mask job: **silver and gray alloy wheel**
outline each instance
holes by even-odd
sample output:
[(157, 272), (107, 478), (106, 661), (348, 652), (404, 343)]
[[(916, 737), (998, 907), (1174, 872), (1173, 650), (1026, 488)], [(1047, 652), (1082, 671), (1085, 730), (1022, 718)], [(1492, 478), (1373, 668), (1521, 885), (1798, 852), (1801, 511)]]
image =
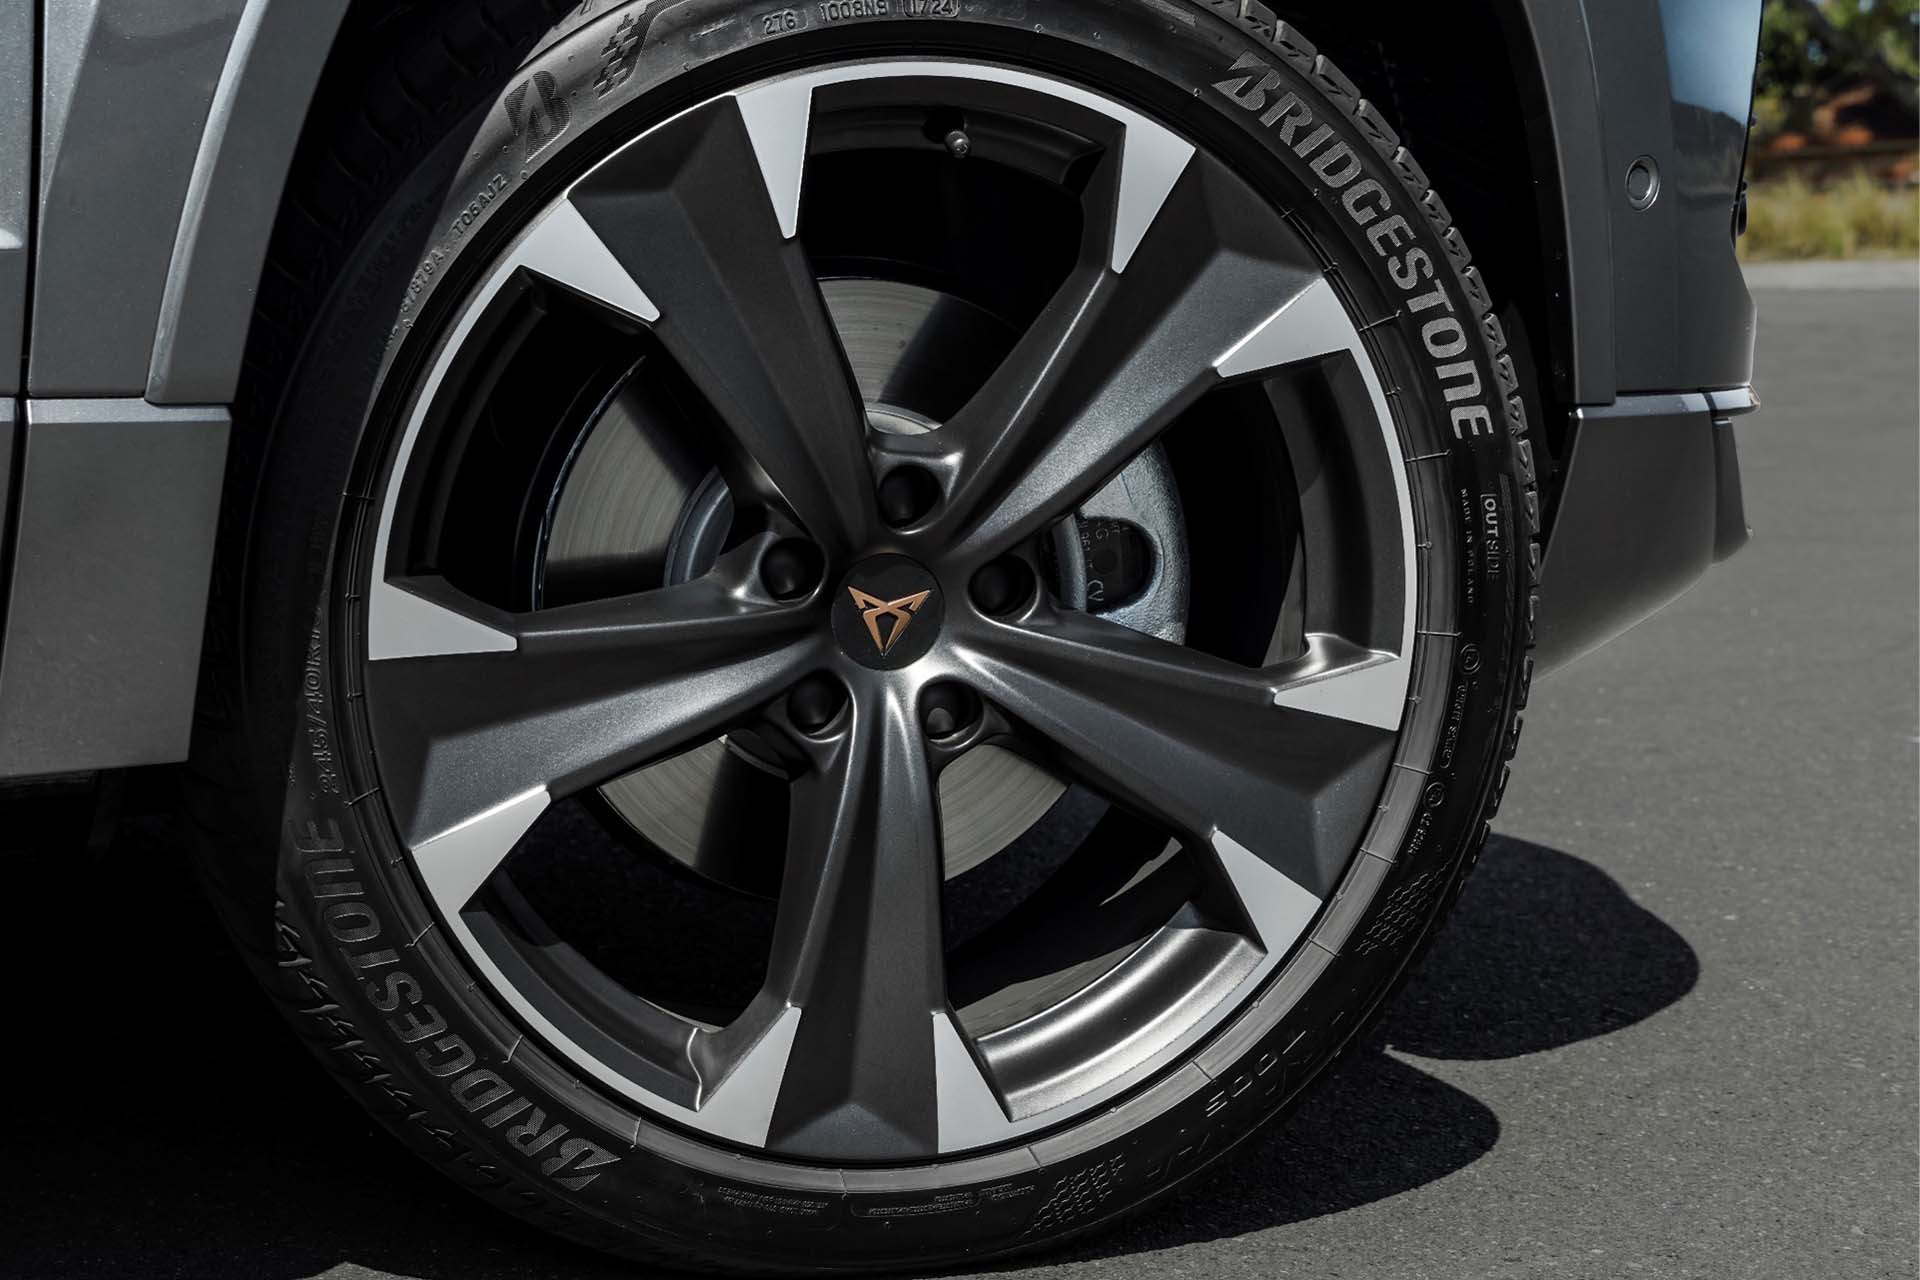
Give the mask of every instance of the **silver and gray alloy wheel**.
[[(907, 1160), (992, 1146), (1074, 1118), (1162, 1068), (1245, 1002), (1298, 943), (1366, 833), (1400, 727), (1415, 648), (1413, 526), (1406, 474), (1380, 383), (1351, 319), (1309, 250), (1242, 181), (1166, 126), (1072, 83), (981, 62), (880, 60), (840, 65), (754, 83), (661, 122), (588, 171), (542, 212), (479, 288), (428, 370), (380, 501), (366, 611), (367, 694), (383, 791), (421, 879), (467, 956), (534, 1034), (587, 1075), (664, 1118), (739, 1144), (819, 1160)], [(1300, 580), (1270, 625), (1262, 664), (1249, 667), (1065, 602), (1110, 541), (1139, 543), (1137, 577), (1187, 577), (1177, 493), (1153, 504), (1159, 529), (1096, 514), (1156, 488), (1155, 441), (1207, 393), (1247, 380), (1348, 375), (1340, 444), (1384, 512), (1320, 511), (1305, 535), (1359, 548), (1373, 566), (1370, 608), (1351, 609), (1349, 580)], [(724, 1023), (679, 1015), (592, 972), (548, 973), (517, 930), (481, 892), (551, 805), (596, 787), (610, 787), (649, 824), (743, 793), (789, 812), (783, 850), (729, 848), (728, 858), (761, 858), (780, 899), (762, 988)], [(553, 576), (553, 523), (629, 522), (586, 560), (663, 575), (648, 589), (523, 611), (406, 566), (435, 558), (395, 544), (402, 497), (455, 465), (425, 440), (491, 313), (532, 291), (631, 337), (641, 356), (602, 412), (589, 414), (554, 490), (521, 509), (555, 516), (534, 544), (538, 585)], [(1078, 782), (1162, 831), (1151, 859), (1181, 853), (1189, 899), (1153, 927), (1082, 956), (1049, 955), (956, 1005), (940, 923), (945, 841), (1011, 802), (1036, 821), (1053, 778)], [(1019, 264), (1065, 277), (1039, 314), (1008, 320), (926, 285), (946, 265), (897, 260), (899, 234), (871, 253), (873, 276), (818, 282), (799, 230), (807, 177), (886, 185), (894, 136), (943, 113), (953, 184), (1000, 165), (1039, 185), (1077, 169), (1082, 229), (1069, 262)], [(653, 421), (667, 360), (711, 409), (712, 421)], [(941, 779), (991, 749), (1001, 761), (949, 818)], [(716, 481), (676, 489), (665, 453), (705, 450)], [(688, 787), (687, 751), (745, 779)], [(617, 450), (641, 456), (631, 479), (581, 465)], [(467, 367), (495, 379), (511, 361), (496, 345)], [(1177, 637), (1186, 619), (1167, 609), (1144, 619)], [(1261, 570), (1286, 578), (1287, 549), (1274, 547)]]
[[(1043, 1244), (1163, 1193), (1298, 1095), (1374, 1011), (1464, 874), (1500, 780), (1525, 641), (1522, 421), (1497, 323), (1452, 231), (1295, 32), (1269, 26), (1264, 53), (1216, 16), (1161, 47), (1153, 6), (1064, 0), (1048, 33), (983, 12), (908, 42), (886, 21), (727, 53), (698, 22), (653, 26), (647, 4), (572, 16), (524, 57), (495, 108), (449, 131), (327, 270), (336, 271), (260, 441), (242, 587), (251, 689), (293, 688), (291, 722), (252, 712), (253, 738), (292, 735), (274, 903), (273, 979), (349, 1083), (412, 1144), (503, 1205), (610, 1250), (732, 1267), (890, 1268)], [(1326, 123), (1285, 149), (1265, 133), (1290, 108)]]

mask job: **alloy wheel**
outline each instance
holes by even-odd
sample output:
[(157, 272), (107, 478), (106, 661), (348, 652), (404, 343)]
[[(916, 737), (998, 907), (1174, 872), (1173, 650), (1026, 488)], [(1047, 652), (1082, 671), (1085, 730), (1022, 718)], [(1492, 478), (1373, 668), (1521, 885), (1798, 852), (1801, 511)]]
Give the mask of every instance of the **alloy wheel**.
[[(1087, 1116), (1179, 1062), (1305, 955), (1308, 929), (1368, 847), (1419, 661), (1414, 507), (1389, 395), (1335, 280), (1276, 203), (1167, 124), (1067, 80), (980, 62), (872, 60), (752, 83), (659, 122), (597, 161), (532, 218), (466, 298), (417, 384), (367, 530), (363, 682), (382, 797), (424, 891), (481, 980), (546, 1048), (661, 1121), (794, 1161), (908, 1163), (1010, 1143)], [(725, 1008), (687, 1006), (609, 973), (513, 874), (560, 807), (589, 801), (634, 856), (661, 857), (772, 907), (751, 993)], [(965, 940), (950, 937), (946, 909), (967, 877), (1050, 856), (1031, 891)], [(909, 138), (934, 171), (890, 182)]]

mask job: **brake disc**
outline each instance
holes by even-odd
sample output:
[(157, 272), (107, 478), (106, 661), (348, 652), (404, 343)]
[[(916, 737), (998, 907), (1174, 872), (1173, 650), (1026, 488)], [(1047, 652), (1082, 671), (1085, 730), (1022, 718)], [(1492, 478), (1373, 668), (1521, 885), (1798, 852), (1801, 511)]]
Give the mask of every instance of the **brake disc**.
[[(543, 583), (590, 579), (614, 566), (657, 566), (657, 582), (666, 586), (701, 573), (724, 541), (732, 510), (723, 482), (682, 444), (647, 396), (643, 369), (605, 403), (569, 467), (548, 520)], [(932, 431), (989, 375), (1005, 354), (1010, 334), (997, 318), (961, 299), (912, 284), (872, 279), (824, 280), (822, 288), (875, 431), (902, 434)], [(785, 837), (786, 778), (750, 738), (734, 735), (620, 777), (599, 790), (617, 817), (652, 846), (710, 880), (742, 891), (770, 896), (776, 892)], [(1184, 638), (1188, 582), (1185, 533), (1170, 467), (1158, 447), (1139, 457), (1054, 534), (1049, 548), (1062, 601), (1169, 640)], [(956, 877), (1005, 849), (1045, 817), (1066, 791), (1066, 783), (1027, 760), (994, 746), (962, 755), (940, 778), (940, 810), (946, 877)]]

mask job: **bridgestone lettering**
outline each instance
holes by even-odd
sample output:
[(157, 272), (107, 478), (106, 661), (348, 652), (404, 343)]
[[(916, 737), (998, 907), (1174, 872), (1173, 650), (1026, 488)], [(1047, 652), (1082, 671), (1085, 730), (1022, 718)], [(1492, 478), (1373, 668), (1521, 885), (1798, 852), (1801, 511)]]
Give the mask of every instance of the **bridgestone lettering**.
[(1494, 418), (1484, 399), (1478, 365), (1473, 361), (1455, 359), (1467, 350), (1468, 339), (1447, 289), (1441, 284), (1415, 295), (1422, 282), (1434, 280), (1434, 264), (1428, 251), (1414, 246), (1396, 254), (1411, 241), (1411, 228), (1382, 184), (1370, 178), (1356, 184), (1362, 164), (1346, 141), (1334, 141), (1331, 126), (1316, 124), (1313, 110), (1292, 93), (1274, 96), (1285, 80), (1279, 71), (1255, 54), (1244, 54), (1233, 64), (1231, 77), (1214, 83), (1213, 88), (1253, 114), (1301, 159), (1308, 160), (1311, 172), (1331, 191), (1345, 191), (1339, 204), (1385, 264), (1390, 278), (1408, 295), (1407, 310), (1419, 316), (1440, 307), (1447, 314), (1423, 323), (1421, 338), (1449, 404), (1452, 433), (1458, 439), (1489, 436), (1494, 432)]
[[(402, 1044), (419, 1045), (414, 1054), (429, 1076), (445, 1081), (450, 1099), (467, 1113), (479, 1113), (480, 1123), (495, 1129), (524, 1114), (524, 1120), (505, 1130), (506, 1141), (545, 1177), (570, 1190), (583, 1190), (620, 1158), (592, 1141), (569, 1137), (566, 1123), (553, 1122), (494, 1070), (477, 1066), (478, 1057), (463, 1035), (449, 1030), (449, 1024), (414, 975), (401, 968), (397, 949), (365, 947), (383, 934), (383, 922), (370, 904), (360, 899), (364, 891), (360, 880), (344, 878), (355, 871), (337, 823), (329, 823), (324, 834), (311, 823), (304, 832), (289, 831), (289, 846), (301, 861), (303, 876), (338, 953), (354, 972), (370, 976), (361, 989), (371, 1006), (389, 1016), (387, 1026)], [(532, 1160), (558, 1143), (555, 1153), (537, 1161)]]

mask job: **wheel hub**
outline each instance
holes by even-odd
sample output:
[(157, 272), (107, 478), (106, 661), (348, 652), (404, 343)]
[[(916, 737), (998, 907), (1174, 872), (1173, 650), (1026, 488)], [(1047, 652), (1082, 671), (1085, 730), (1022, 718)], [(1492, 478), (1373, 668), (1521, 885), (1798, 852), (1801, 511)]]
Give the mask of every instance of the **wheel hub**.
[[(641, 370), (605, 400), (552, 501), (541, 581), (571, 583), (610, 563), (661, 563), (668, 584), (689, 581), (709, 569), (735, 513), (720, 475), (701, 466), (657, 419), (640, 387)], [(1001, 322), (950, 293), (890, 279), (846, 278), (823, 280), (821, 289), (865, 404), (870, 430), (878, 436), (918, 436), (937, 429), (957, 377), (983, 377), (1001, 357), (1006, 340)], [(783, 780), (764, 752), (730, 738), (613, 780), (599, 790), (613, 812), (654, 850), (728, 888), (770, 897), (776, 886), (773, 876), (730, 845), (711, 839), (715, 804), (745, 792), (773, 804)], [(1089, 607), (1086, 523), (1118, 517), (1152, 546), (1151, 583), (1104, 613), (1148, 633), (1178, 640), (1186, 618), (1186, 544), (1170, 469), (1158, 448), (1143, 455), (1060, 529), (1051, 548), (1062, 598), (1079, 607)], [(941, 819), (946, 874), (950, 879), (981, 865), (1036, 828), (1066, 793), (1066, 784), (1028, 759), (985, 745), (957, 760), (941, 778)], [(873, 670), (896, 669), (917, 659), (920, 633), (939, 632), (942, 618), (916, 621), (902, 638), (912, 643), (873, 663), (873, 645), (862, 623), (839, 645), (850, 659)], [(829, 588), (836, 635), (850, 586), (882, 593), (852, 572)]]
[(841, 581), (831, 603), (831, 629), (843, 652), (865, 668), (885, 671), (898, 670), (922, 659), (936, 642), (945, 616), (945, 604), (939, 584), (930, 572), (908, 557), (885, 555), (860, 561)]

